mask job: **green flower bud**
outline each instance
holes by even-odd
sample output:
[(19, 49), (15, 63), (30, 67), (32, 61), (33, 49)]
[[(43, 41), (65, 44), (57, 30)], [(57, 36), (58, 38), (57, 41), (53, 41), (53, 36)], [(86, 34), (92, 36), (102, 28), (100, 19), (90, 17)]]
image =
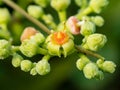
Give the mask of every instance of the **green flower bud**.
[(99, 72), (97, 65), (94, 63), (89, 63), (86, 65), (85, 66), (83, 69), (84, 74), (86, 78), (91, 79), (97, 76)]
[(89, 21), (84, 21), (82, 25), (81, 24), (81, 28), (80, 33), (84, 36), (86, 36), (94, 33), (96, 29), (95, 26), (95, 24)]
[(114, 62), (110, 61), (105, 61), (102, 66), (101, 68), (102, 70), (107, 72), (112, 73), (115, 71), (116, 64)]
[(36, 63), (33, 63), (33, 67), (30, 71), (30, 74), (34, 76), (35, 75), (37, 74), (36, 67)]
[(37, 74), (36, 68), (35, 67), (31, 69), (30, 74), (34, 76), (35, 75)]
[(104, 20), (101, 16), (97, 16), (95, 17), (91, 17), (91, 19), (96, 25), (100, 27), (103, 26), (104, 22)]
[(104, 62), (104, 60), (100, 59), (98, 59), (96, 63), (99, 68), (102, 68), (102, 66)]
[(93, 50), (91, 51), (96, 51), (104, 46), (107, 41), (107, 39), (105, 35), (99, 34), (91, 34), (93, 35), (89, 35), (87, 39), (86, 43), (88, 47), (88, 49)]
[(39, 61), (36, 65), (36, 71), (39, 72), (37, 73), (41, 75), (45, 75), (49, 73), (50, 71), (50, 65), (47, 60), (43, 60)]
[(70, 5), (71, 1), (72, 0), (51, 0), (51, 6), (57, 11), (62, 11), (66, 10), (66, 8)]
[(80, 70), (83, 70), (84, 66), (91, 61), (84, 55), (82, 55), (81, 54), (80, 59), (78, 59), (76, 63), (76, 67)]
[(42, 17), (44, 13), (42, 8), (40, 6), (34, 5), (29, 5), (27, 9), (29, 15), (33, 16), (34, 18), (38, 18), (37, 19)]
[(50, 0), (33, 0), (34, 2), (44, 8), (49, 4)]
[(38, 46), (34, 41), (28, 40), (24, 40), (20, 46), (20, 50), (25, 56), (30, 57), (35, 56), (33, 55), (37, 54)]
[(11, 53), (11, 44), (6, 40), (0, 40), (0, 59), (4, 59), (8, 57)]
[(77, 6), (81, 6), (82, 5), (82, 1), (84, 0), (75, 0), (75, 2)]
[(44, 35), (40, 33), (36, 33), (36, 34), (30, 37), (30, 40), (36, 42), (38, 45), (44, 42), (45, 40), (45, 39)]
[(23, 60), (21, 63), (21, 70), (22, 70), (26, 72), (30, 71), (33, 65), (31, 61), (29, 60)]
[(7, 23), (10, 19), (10, 14), (7, 8), (0, 8), (0, 23)]
[(23, 59), (23, 57), (16, 53), (13, 55), (12, 61), (12, 65), (15, 67), (19, 67), (21, 63), (21, 62)]
[(103, 80), (104, 78), (104, 73), (101, 71), (99, 71), (97, 76), (95, 78), (99, 80)]
[(109, 0), (91, 0), (90, 2), (90, 6), (93, 10), (95, 13), (100, 13), (103, 7), (107, 6), (109, 2), (107, 1)]

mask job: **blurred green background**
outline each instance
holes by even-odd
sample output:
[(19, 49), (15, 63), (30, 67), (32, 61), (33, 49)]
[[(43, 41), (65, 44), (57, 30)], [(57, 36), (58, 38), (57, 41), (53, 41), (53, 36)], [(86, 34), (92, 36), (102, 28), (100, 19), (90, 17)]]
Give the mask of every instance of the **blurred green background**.
[[(99, 52), (102, 56), (106, 57), (107, 60), (111, 60), (115, 62), (118, 65), (114, 74), (105, 74), (105, 79), (101, 81), (97, 80), (89, 80), (85, 78), (82, 72), (77, 69), (75, 63), (77, 58), (76, 56), (75, 58), (76, 54), (73, 54), (66, 58), (56, 58), (58, 57), (52, 58), (51, 62), (50, 60), (51, 67), (51, 71), (48, 75), (42, 76), (38, 75), (36, 76), (32, 76), (28, 73), (26, 73), (20, 70), (20, 68), (14, 68), (11, 64), (11, 57), (5, 60), (1, 60), (0, 63), (0, 90), (107, 90), (105, 89), (112, 90), (120, 90), (120, 56), (120, 36), (120, 0), (109, 0), (110, 2), (108, 6), (101, 14), (105, 20), (105, 25), (101, 28), (97, 28), (97, 32), (102, 33), (106, 35), (108, 39), (108, 41), (105, 47)], [(34, 25), (23, 17), (23, 16), (15, 14), (15, 16), (13, 19), (13, 23), (11, 23), (9, 28), (10, 28), (11, 31), (15, 41), (14, 44), (19, 44), (19, 37), (22, 31), (21, 30), (26, 26), (31, 26), (29, 25), (36, 26)], [(28, 0), (13, 0), (15, 1), (24, 8), (26, 8)], [(74, 4), (73, 2), (70, 8), (71, 8), (74, 7), (73, 13), (75, 13), (74, 10), (78, 8), (73, 6), (75, 5)], [(13, 10), (9, 7), (7, 6), (10, 10), (13, 14)], [(7, 5), (2, 5), (2, 7), (6, 6)], [(17, 28), (18, 30), (19, 28), (19, 34), (18, 32)], [(19, 19), (15, 18), (18, 17), (19, 17)], [(33, 58), (37, 58), (38, 59), (39, 58), (35, 57)], [(72, 10), (70, 9), (71, 11), (72, 13)], [(17, 34), (17, 38), (16, 36)]]

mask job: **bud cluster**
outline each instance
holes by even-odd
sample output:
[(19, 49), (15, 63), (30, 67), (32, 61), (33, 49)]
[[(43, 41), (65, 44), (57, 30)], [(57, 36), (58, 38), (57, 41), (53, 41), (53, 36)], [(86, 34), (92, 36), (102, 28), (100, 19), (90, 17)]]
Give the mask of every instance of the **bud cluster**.
[[(98, 79), (102, 80), (104, 77), (104, 72), (112, 73), (115, 72), (115, 67), (116, 67), (115, 63), (111, 61), (107, 61), (103, 58), (97, 56), (98, 60), (94, 62), (89, 59), (86, 54), (96, 56), (90, 53), (95, 53), (101, 49), (105, 45), (107, 41), (107, 37), (101, 33), (97, 33), (96, 26), (100, 27), (104, 25), (104, 19), (100, 16), (92, 14), (90, 16), (90, 13), (95, 13), (99, 14), (102, 10), (108, 4), (108, 0), (74, 0), (76, 5), (77, 5), (81, 8), (80, 9), (76, 15), (70, 15), (68, 18), (67, 14), (69, 7), (70, 3), (71, 5), (72, 0), (31, 0), (32, 4), (30, 3), (26, 9), (28, 14), (24, 13), (28, 18), (31, 17), (30, 20), (37, 23), (35, 24), (39, 26), (41, 26), (43, 30), (44, 28), (45, 30), (44, 24), (42, 27), (42, 24), (38, 25), (40, 21), (37, 21), (37, 19), (42, 21), (42, 22), (46, 24), (51, 31), (47, 30), (50, 32), (48, 36), (43, 34), (38, 30), (33, 27), (26, 27), (21, 35), (20, 40), (20, 44), (21, 45), (17, 46), (12, 45), (12, 40), (9, 32), (7, 28), (11, 16), (9, 12), (6, 8), (0, 8), (0, 59), (4, 59), (9, 57), (11, 54), (12, 58), (11, 64), (15, 67), (15, 68), (20, 67), (22, 71), (26, 72), (30, 72), (31, 75), (45, 75), (49, 73), (51, 69), (49, 61), (51, 57), (57, 56), (59, 58), (63, 56), (64, 58), (68, 57), (68, 56), (76, 51), (79, 57), (77, 61), (76, 62), (76, 66), (78, 70), (83, 71), (85, 77), (89, 79), (95, 78)], [(58, 13), (59, 20), (56, 21), (54, 17), (55, 16), (48, 12), (45, 12), (46, 8), (50, 7)], [(31, 58), (39, 54), (42, 58), (40, 61), (32, 62)], [(82, 37), (82, 39), (77, 38), (80, 43), (76, 45), (76, 36)], [(81, 49), (77, 49), (76, 46), (83, 48)], [(12, 2), (11, 0), (9, 1)]]

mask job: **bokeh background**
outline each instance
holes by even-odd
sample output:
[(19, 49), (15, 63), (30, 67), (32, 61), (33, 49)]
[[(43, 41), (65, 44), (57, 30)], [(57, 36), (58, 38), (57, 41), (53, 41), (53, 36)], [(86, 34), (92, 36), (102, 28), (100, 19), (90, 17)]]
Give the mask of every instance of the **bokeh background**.
[[(76, 57), (76, 54), (73, 54), (66, 58), (56, 58), (58, 57), (52, 58), (51, 62), (50, 60), (51, 67), (51, 71), (48, 75), (42, 76), (38, 75), (36, 76), (32, 76), (28, 73), (26, 73), (20, 70), (20, 68), (14, 68), (11, 64), (11, 57), (10, 57), (5, 60), (0, 60), (0, 90), (107, 90), (120, 90), (120, 0), (109, 0), (110, 2), (107, 8), (104, 9), (104, 10), (101, 14), (105, 20), (105, 24), (103, 27), (99, 28), (97, 28), (97, 32), (102, 33), (106, 35), (108, 39), (108, 41), (105, 47), (100, 51), (99, 52), (102, 56), (106, 57), (107, 60), (111, 60), (115, 62), (117, 65), (116, 70), (114, 74), (105, 74), (105, 79), (100, 81), (98, 80), (89, 80), (84, 77), (83, 73), (76, 68), (75, 64), (76, 60), (79, 57)], [(12, 35), (14, 39), (14, 44), (18, 45), (20, 44), (19, 39), (21, 33), (24, 27), (32, 25), (33, 26), (37, 27), (29, 21), (22, 16), (16, 13), (17, 14), (14, 14), (12, 23), (10, 23), (9, 28)], [(28, 5), (28, 1), (32, 1), (30, 0), (13, 0), (16, 2), (23, 8), (26, 9), (27, 5)], [(70, 10), (71, 13), (76, 13), (76, 9), (78, 9), (78, 7), (74, 6), (74, 0), (71, 1), (73, 2), (72, 5), (68, 8), (71, 8), (67, 10)], [(14, 13), (14, 9), (13, 11), (10, 7), (4, 4), (0, 6), (3, 7), (7, 6), (6, 7), (12, 12), (10, 13)], [(39, 59), (37, 55), (36, 57), (33, 57), (33, 59)], [(51, 13), (55, 14), (53, 10)], [(49, 11), (47, 8), (46, 11)], [(57, 18), (56, 15), (55, 16), (55, 18)]]

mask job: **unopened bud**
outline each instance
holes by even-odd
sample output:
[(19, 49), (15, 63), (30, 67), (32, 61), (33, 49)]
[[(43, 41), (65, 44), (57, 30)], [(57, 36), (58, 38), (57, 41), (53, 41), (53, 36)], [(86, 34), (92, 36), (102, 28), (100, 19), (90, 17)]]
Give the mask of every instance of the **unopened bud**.
[(36, 69), (37, 73), (41, 75), (45, 75), (49, 73), (50, 71), (50, 65), (47, 60), (43, 60), (39, 61), (36, 65)]
[(19, 67), (21, 63), (21, 62), (23, 59), (23, 57), (16, 53), (16, 54), (13, 55), (12, 61), (12, 65), (15, 67)]
[(21, 70), (22, 70), (26, 72), (30, 71), (33, 65), (31, 61), (29, 60), (23, 60), (21, 63)]
[(98, 75), (99, 71), (97, 65), (94, 63), (89, 63), (86, 65), (85, 66), (83, 69), (84, 74), (86, 78), (90, 79), (94, 78)]
[(85, 22), (81, 25), (81, 29), (80, 32), (83, 36), (87, 36), (94, 33), (96, 29), (95, 26), (95, 24), (89, 21), (83, 21)]

